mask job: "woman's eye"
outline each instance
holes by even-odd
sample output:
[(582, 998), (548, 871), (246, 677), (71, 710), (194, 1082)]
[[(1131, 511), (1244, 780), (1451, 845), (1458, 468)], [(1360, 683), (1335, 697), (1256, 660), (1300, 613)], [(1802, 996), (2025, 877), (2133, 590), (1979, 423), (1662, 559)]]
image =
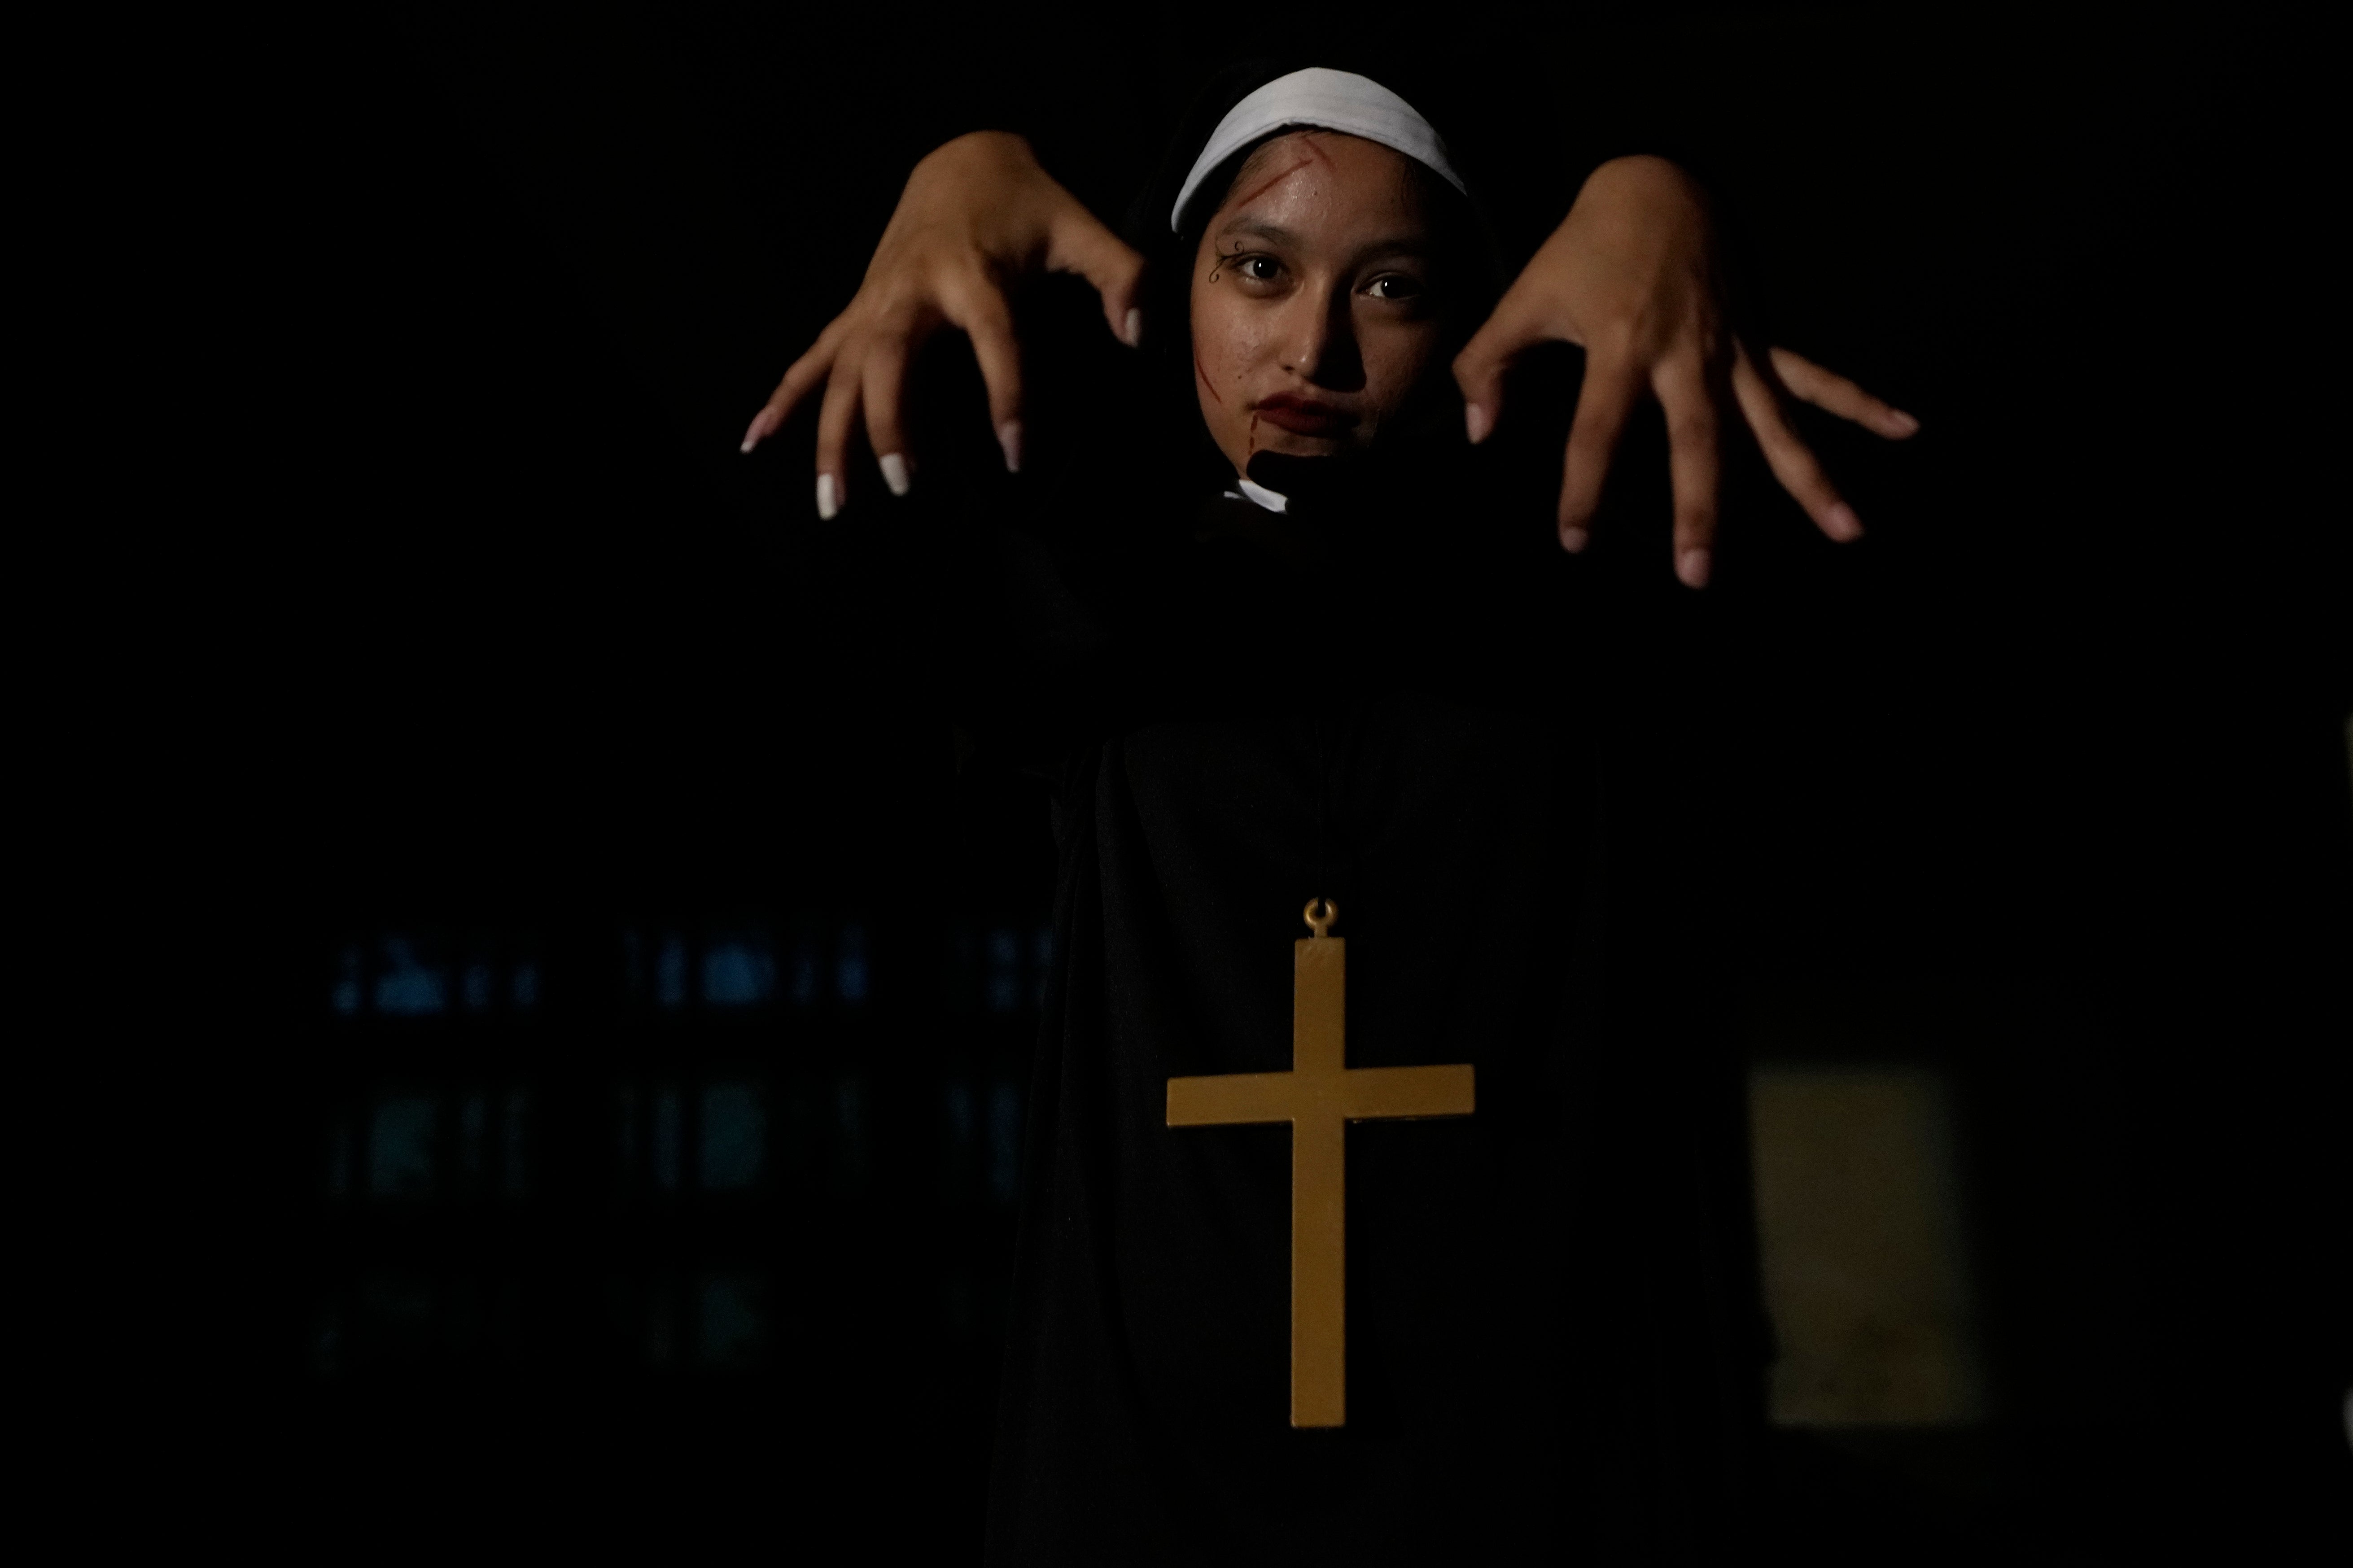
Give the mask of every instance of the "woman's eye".
[(1236, 265), (1236, 270), (1245, 277), (1257, 281), (1270, 281), (1279, 275), (1279, 266), (1272, 258), (1264, 256), (1251, 256), (1241, 258)]
[(1373, 279), (1366, 286), (1366, 290), (1378, 300), (1401, 300), (1418, 298), (1424, 292), (1423, 285), (1417, 279), (1403, 275), (1385, 274)]

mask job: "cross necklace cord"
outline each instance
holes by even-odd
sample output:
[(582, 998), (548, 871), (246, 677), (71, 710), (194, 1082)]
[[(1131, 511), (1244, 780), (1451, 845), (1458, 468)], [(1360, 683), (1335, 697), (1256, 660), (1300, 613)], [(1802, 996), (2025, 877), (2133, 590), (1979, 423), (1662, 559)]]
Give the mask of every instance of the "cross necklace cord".
[(1321, 897), (1309, 902), (1303, 914), (1313, 934), (1294, 942), (1293, 1062), (1292, 1071), (1172, 1078), (1167, 1082), (1166, 1125), (1176, 1127), (1288, 1122), (1292, 1129), (1291, 1336), (1291, 1425), (1295, 1427), (1336, 1427), (1345, 1425), (1345, 1144), (1347, 1121), (1466, 1116), (1474, 1110), (1473, 1068), (1471, 1064), (1349, 1069), (1345, 1065), (1345, 941), (1327, 934), (1338, 917), (1335, 903)]

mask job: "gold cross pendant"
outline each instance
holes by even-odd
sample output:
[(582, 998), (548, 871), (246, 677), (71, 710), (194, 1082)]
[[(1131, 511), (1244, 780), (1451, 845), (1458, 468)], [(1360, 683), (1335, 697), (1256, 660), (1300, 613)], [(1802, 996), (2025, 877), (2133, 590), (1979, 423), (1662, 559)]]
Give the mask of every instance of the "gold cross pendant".
[(1292, 1125), (1291, 1426), (1334, 1428), (1345, 1425), (1345, 1127), (1348, 1121), (1465, 1116), (1474, 1112), (1473, 1068), (1470, 1064), (1350, 1069), (1345, 1066), (1345, 940), (1328, 936), (1337, 906), (1320, 898), (1305, 907), (1312, 937), (1295, 942), (1293, 1071), (1172, 1078), (1167, 1084), (1166, 1121), (1169, 1127), (1286, 1122)]

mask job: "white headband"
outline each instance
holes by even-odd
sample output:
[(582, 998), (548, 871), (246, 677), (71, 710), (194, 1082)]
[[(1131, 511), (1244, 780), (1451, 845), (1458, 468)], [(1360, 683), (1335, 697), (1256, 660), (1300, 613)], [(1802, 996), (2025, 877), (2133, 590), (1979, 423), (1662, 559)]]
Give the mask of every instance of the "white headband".
[(1170, 216), (1171, 231), (1181, 231), (1181, 216), (1209, 174), (1240, 150), (1269, 133), (1290, 126), (1307, 126), (1341, 132), (1385, 145), (1419, 162), (1460, 191), (1468, 190), (1449, 160), (1444, 145), (1433, 128), (1411, 105), (1389, 89), (1364, 76), (1324, 68), (1310, 68), (1276, 79), (1246, 96), (1220, 121), (1182, 185)]

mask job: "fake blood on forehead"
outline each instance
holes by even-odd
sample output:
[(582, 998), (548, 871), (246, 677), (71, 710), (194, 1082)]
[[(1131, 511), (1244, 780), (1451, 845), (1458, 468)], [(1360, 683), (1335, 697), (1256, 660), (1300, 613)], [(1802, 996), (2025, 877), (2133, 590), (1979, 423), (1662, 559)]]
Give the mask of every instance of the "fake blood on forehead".
[(1302, 138), (1300, 145), (1307, 155), (1287, 168), (1261, 182), (1242, 196), (1228, 201), (1227, 205), (1244, 205), (1311, 164), (1320, 163), (1328, 167), (1336, 167), (1311, 134)]

